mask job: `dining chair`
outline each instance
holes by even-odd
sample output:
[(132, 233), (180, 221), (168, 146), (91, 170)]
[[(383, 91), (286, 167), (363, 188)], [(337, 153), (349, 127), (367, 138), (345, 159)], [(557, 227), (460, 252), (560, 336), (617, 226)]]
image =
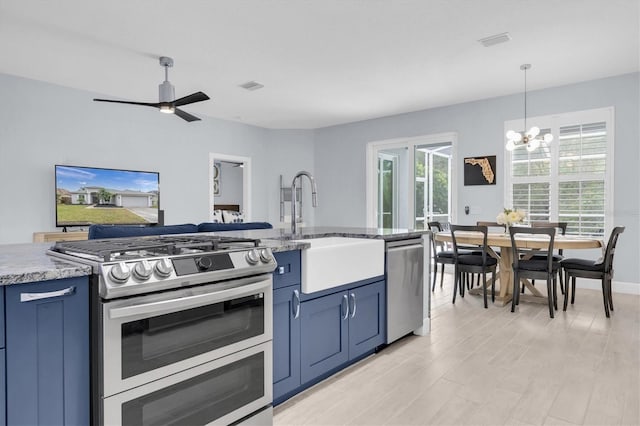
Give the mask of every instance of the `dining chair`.
[(485, 226), (489, 229), (490, 228), (501, 228), (502, 232), (506, 231), (506, 225), (497, 223), (498, 222), (482, 221), (477, 221), (476, 224), (478, 226)]
[[(558, 230), (563, 237), (566, 233), (567, 226), (567, 222), (552, 222), (536, 221), (531, 223), (531, 227), (535, 228), (539, 228), (550, 227), (556, 228), (556, 235), (558, 235)], [(559, 262), (563, 260), (563, 249), (558, 249), (557, 253), (553, 254), (553, 260)], [(540, 251), (538, 251), (529, 258), (534, 259), (546, 259), (546, 254)], [(559, 275), (559, 281), (561, 293), (564, 294), (564, 280), (562, 272)], [(535, 285), (535, 280), (532, 280), (532, 285)], [(522, 294), (525, 290), (524, 286), (522, 288)]]
[[(454, 252), (448, 248), (445, 242), (437, 241), (432, 235), (431, 240), (433, 255), (433, 278), (432, 291), (435, 291), (436, 279), (437, 281), (438, 264), (442, 265), (441, 271), (440, 286), (442, 289), (444, 277), (444, 268), (446, 264), (454, 265)], [(434, 233), (443, 231), (443, 225), (437, 221), (432, 221), (427, 224), (430, 230)]]
[[(553, 248), (556, 231), (554, 227), (539, 228), (521, 227), (510, 227), (509, 230), (511, 241), (513, 260), (513, 291), (511, 312), (515, 312), (515, 306), (519, 304), (521, 279), (545, 279), (547, 283), (547, 294), (550, 317), (554, 319), (554, 310), (557, 309), (557, 276), (560, 270), (560, 262), (553, 260)], [(519, 246), (516, 236), (519, 234), (536, 235), (548, 235), (548, 247), (546, 251), (546, 255), (539, 258), (535, 258), (527, 259), (525, 256), (530, 253), (530, 249)]]
[(603, 256), (597, 260), (591, 260), (576, 258), (570, 258), (564, 259), (561, 263), (564, 272), (566, 285), (563, 310), (566, 311), (569, 291), (569, 279), (571, 279), (571, 304), (574, 304), (575, 294), (576, 278), (600, 279), (602, 284), (603, 299), (606, 317), (610, 317), (610, 311), (614, 310), (612, 298), (612, 294), (611, 285), (614, 272), (613, 267), (614, 254), (619, 235), (624, 232), (625, 227), (621, 226), (613, 229), (608, 242)]
[[(491, 289), (492, 302), (495, 302), (495, 287), (497, 260), (488, 254), (487, 235), (487, 226), (454, 225), (450, 225), (453, 245), (454, 257), (455, 274), (454, 281), (453, 302), (455, 305), (456, 293), (459, 289), (461, 297), (464, 297), (464, 290), (463, 275), (474, 274), (482, 274), (482, 283), (484, 303), (484, 307), (488, 309), (487, 296), (486, 277), (487, 272), (492, 272)], [(461, 251), (459, 247), (457, 234), (461, 232), (470, 232), (481, 233), (483, 236), (483, 244), (475, 247), (481, 249), (481, 255)]]
[[(446, 242), (441, 241), (437, 241), (432, 236), (431, 240), (433, 256), (433, 278), (432, 291), (435, 291), (438, 269), (437, 265), (441, 263), (440, 287), (443, 287), (444, 274), (445, 270), (444, 266), (449, 264), (453, 266), (454, 262), (453, 260), (454, 254), (452, 248), (450, 248)], [(434, 233), (441, 232), (449, 229), (449, 223), (443, 223), (436, 221), (432, 221), (427, 223), (428, 228)], [(462, 250), (461, 248), (460, 252), (466, 254), (470, 254), (470, 250)]]

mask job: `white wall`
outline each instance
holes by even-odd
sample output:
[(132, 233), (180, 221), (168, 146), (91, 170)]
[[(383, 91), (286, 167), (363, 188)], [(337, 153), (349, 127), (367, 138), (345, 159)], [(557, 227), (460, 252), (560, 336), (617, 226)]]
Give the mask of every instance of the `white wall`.
[[(523, 118), (522, 94), (455, 105), (320, 129), (315, 130), (315, 159), (316, 177), (323, 186), (323, 197), (325, 201), (316, 213), (316, 225), (366, 226), (365, 183), (365, 147), (368, 142), (449, 132), (458, 133), (457, 162), (466, 157), (485, 155), (497, 155), (497, 185), (458, 187), (457, 205), (453, 206), (455, 222), (469, 224), (481, 219), (492, 220), (503, 205), (504, 121)], [(639, 96), (640, 92), (639, 73), (625, 75), (532, 92), (528, 92), (528, 116), (535, 116), (613, 106), (615, 110), (614, 224), (627, 226), (625, 234), (620, 238), (616, 255), (616, 280), (636, 283), (640, 282), (640, 189)], [(464, 205), (478, 206), (483, 215), (464, 216)], [(458, 182), (463, 182), (462, 166), (455, 169)]]
[(0, 91), (2, 98), (0, 105), (0, 243), (31, 242), (33, 231), (55, 231), (54, 163), (160, 172), (161, 207), (165, 212), (165, 224), (197, 223), (209, 220), (209, 181), (208, 164), (210, 152), (252, 157), (252, 200), (253, 220), (276, 223), (278, 219), (278, 175), (293, 168), (313, 170), (312, 132), (298, 132), (270, 130), (238, 123), (204, 117), (200, 122), (188, 123), (176, 117), (164, 115), (151, 108), (92, 102), (95, 94), (36, 81), (0, 74)]

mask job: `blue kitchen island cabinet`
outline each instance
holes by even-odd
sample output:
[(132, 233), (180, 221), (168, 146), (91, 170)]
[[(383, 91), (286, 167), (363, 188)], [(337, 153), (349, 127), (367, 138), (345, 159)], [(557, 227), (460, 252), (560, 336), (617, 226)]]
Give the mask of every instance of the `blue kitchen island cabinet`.
[(90, 425), (89, 299), (88, 277), (78, 277), (28, 284), (17, 284), (6, 287), (6, 372), (7, 404), (6, 421), (10, 425)]
[(0, 288), (0, 361), (0, 426), (6, 425), (6, 374), (5, 365), (6, 360), (5, 339), (5, 332), (4, 295), (4, 288)]
[(276, 403), (281, 396), (285, 395), (301, 385), (300, 374), (300, 302), (299, 295), (300, 289), (300, 284), (274, 290), (273, 303), (273, 324), (274, 328), (273, 337), (273, 398)]
[(362, 285), (363, 282), (355, 283), (344, 291), (344, 286), (340, 287), (341, 291), (328, 294), (324, 290), (321, 296), (314, 299), (303, 301), (301, 308), (301, 372), (303, 384), (322, 378), (326, 375), (336, 371), (348, 363), (372, 352), (385, 342), (386, 306), (384, 279)]
[(274, 256), (278, 265), (273, 274), (274, 289), (273, 294), (273, 399), (276, 404), (286, 395), (300, 386), (300, 289), (301, 285), (300, 250), (276, 252)]

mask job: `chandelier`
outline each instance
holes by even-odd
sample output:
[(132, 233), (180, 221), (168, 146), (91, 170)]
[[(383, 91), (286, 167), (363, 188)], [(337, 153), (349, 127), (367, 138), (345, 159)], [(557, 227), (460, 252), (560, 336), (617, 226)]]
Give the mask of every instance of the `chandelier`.
[(527, 124), (527, 105), (526, 98), (527, 94), (526, 85), (526, 71), (531, 68), (531, 64), (523, 64), (519, 68), (524, 71), (524, 126), (525, 132), (522, 133), (511, 130), (507, 131), (506, 135), (507, 139), (506, 148), (509, 152), (521, 146), (525, 146), (528, 152), (533, 151), (539, 147), (542, 141), (549, 143), (553, 141), (553, 137), (552, 134), (548, 133), (543, 136), (540, 135), (540, 129), (534, 125), (526, 132)]

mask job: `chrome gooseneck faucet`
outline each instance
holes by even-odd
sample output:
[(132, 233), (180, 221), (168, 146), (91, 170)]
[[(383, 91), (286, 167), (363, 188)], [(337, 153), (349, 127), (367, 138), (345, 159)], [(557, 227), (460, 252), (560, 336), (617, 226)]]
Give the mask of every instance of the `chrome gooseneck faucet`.
[(313, 207), (317, 207), (317, 189), (314, 177), (310, 173), (306, 171), (299, 171), (293, 179), (291, 187), (291, 200), (292, 204), (291, 211), (291, 233), (295, 235), (296, 233), (296, 213), (297, 195), (297, 191), (296, 182), (299, 177), (305, 176), (309, 179), (312, 189), (312, 203)]

